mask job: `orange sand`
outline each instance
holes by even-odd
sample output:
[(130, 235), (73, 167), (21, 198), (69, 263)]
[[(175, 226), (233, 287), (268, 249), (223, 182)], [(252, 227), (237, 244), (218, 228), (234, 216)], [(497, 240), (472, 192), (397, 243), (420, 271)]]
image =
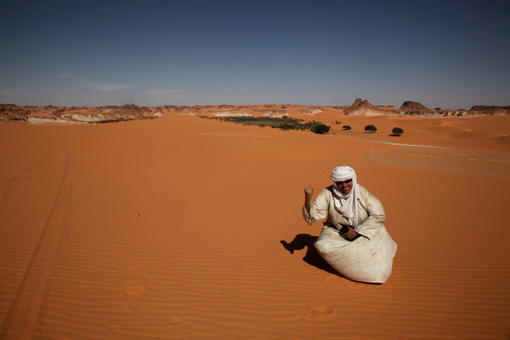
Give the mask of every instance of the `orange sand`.
[[(508, 339), (510, 335), (510, 235), (507, 193), (510, 189), (510, 117), (447, 119), (376, 117), (320, 117), (343, 122), (329, 135), (244, 126), (169, 113), (159, 119), (104, 125), (0, 125), (0, 314), (2, 339), (25, 339)], [(387, 228), (399, 246), (390, 280), (383, 285), (358, 284), (335, 274), (317, 255), (312, 245), (322, 226), (308, 226), (301, 217), (304, 186), (311, 185), (317, 190), (329, 184), (330, 169), (343, 163), (356, 168), (359, 181), (383, 202), (387, 215)], [(375, 124), (379, 130), (375, 135), (361, 132), (366, 124)], [(395, 125), (406, 130), (400, 138), (388, 136)], [(378, 142), (413, 144), (444, 147), (436, 148), (390, 145)], [(352, 125), (353, 131), (341, 131), (341, 125)]]

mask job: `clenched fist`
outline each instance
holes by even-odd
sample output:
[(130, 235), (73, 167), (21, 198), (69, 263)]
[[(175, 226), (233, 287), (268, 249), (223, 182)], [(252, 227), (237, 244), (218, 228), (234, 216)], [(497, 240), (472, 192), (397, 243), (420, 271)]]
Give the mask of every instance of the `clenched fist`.
[(305, 197), (305, 207), (308, 212), (310, 212), (311, 200), (312, 195), (314, 194), (314, 190), (312, 187), (308, 186), (304, 189)]
[(309, 198), (314, 194), (314, 189), (312, 187), (308, 186), (304, 189), (304, 191), (306, 196)]

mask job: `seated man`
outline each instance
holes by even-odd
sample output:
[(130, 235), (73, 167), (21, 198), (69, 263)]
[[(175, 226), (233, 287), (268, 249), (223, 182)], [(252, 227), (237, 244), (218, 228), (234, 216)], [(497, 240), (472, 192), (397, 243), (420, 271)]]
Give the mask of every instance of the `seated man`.
[(357, 281), (376, 283), (384, 283), (389, 277), (391, 273), (393, 258), (396, 252), (397, 246), (383, 225), (386, 219), (383, 207), (380, 201), (365, 188), (357, 183), (355, 170), (347, 166), (341, 166), (334, 169), (330, 177), (334, 184), (323, 189), (312, 205), (311, 200), (314, 190), (309, 186), (305, 188), (305, 203), (303, 209), (303, 217), (310, 225), (315, 222), (327, 218), (317, 241), (315, 247), (324, 259), (341, 274), (352, 280)]

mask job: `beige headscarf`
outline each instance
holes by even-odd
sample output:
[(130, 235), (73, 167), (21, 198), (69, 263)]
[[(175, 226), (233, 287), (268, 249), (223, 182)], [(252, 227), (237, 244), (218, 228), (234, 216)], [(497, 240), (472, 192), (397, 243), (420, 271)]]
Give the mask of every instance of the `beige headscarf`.
[(331, 180), (335, 182), (349, 180), (347, 179), (352, 179), (352, 189), (349, 194), (346, 195), (340, 192), (335, 184), (333, 187), (334, 199), (334, 203), (335, 209), (341, 213), (349, 222), (355, 229), (358, 225), (357, 202), (357, 184), (356, 173), (351, 167), (347, 166), (340, 166), (332, 170), (331, 177), (330, 175)]

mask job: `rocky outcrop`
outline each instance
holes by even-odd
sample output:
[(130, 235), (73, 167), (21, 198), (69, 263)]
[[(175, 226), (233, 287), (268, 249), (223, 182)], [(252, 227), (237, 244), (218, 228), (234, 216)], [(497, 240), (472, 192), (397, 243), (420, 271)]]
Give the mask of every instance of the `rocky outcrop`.
[(199, 113), (200, 109), (196, 107), (182, 106), (177, 106), (179, 107), (175, 107), (175, 112), (177, 112), (183, 114), (187, 114), (194, 115), (198, 113)]
[(470, 114), (487, 115), (510, 115), (510, 106), (473, 106), (469, 111)]
[(83, 107), (61, 108), (52, 112), (54, 117), (70, 122), (97, 122), (106, 121), (129, 120), (153, 117), (152, 110), (146, 107), (141, 107), (130, 104), (132, 105), (116, 106), (94, 107)]
[(415, 116), (428, 115), (438, 115), (440, 114), (439, 110), (432, 110), (426, 107), (420, 103), (419, 102), (409, 101), (405, 101), (401, 106), (399, 110), (400, 110), (403, 115)]
[(439, 118), (444, 117), (462, 117), (467, 115), (468, 111), (460, 109), (458, 110), (443, 110), (440, 108), (430, 109), (418, 102), (409, 101), (405, 101), (400, 108), (401, 114), (405, 116), (418, 116), (435, 117)]
[(241, 108), (237, 106), (227, 105), (220, 105), (215, 107), (208, 105), (203, 106), (197, 106), (189, 107), (187, 106), (175, 107), (175, 113), (194, 115), (211, 115), (215, 117), (220, 117), (243, 116), (252, 116), (252, 114)]
[(0, 122), (20, 123), (24, 123), (28, 121), (28, 114), (30, 114), (30, 110), (25, 109), (17, 106), (13, 104), (0, 104)]
[(433, 118), (474, 116), (479, 115), (510, 115), (510, 106), (474, 106), (469, 110), (444, 110), (440, 108), (430, 109), (417, 102), (411, 101), (405, 101), (398, 110), (395, 106), (376, 106), (365, 100), (357, 98), (351, 106), (308, 106), (287, 104), (283, 105), (272, 104), (268, 105), (214, 105), (178, 106), (168, 105), (152, 107), (146, 107), (133, 105), (94, 107), (87, 107), (37, 106), (19, 106), (12, 104), (0, 104), (0, 122), (31, 123), (86, 123), (109, 122), (138, 119), (153, 118), (169, 113), (196, 115), (213, 117), (252, 116), (281, 117), (285, 116), (301, 118), (305, 115), (312, 116), (318, 114), (349, 115), (376, 116), (380, 115), (421, 116)]
[(307, 107), (300, 110), (298, 112), (310, 115), (314, 115), (318, 113), (326, 111), (323, 108), (315, 106), (311, 106), (313, 107)]
[(288, 111), (285, 109), (252, 109), (253, 113), (263, 116), (270, 117), (282, 117), (288, 115)]
[(421, 103), (410, 101), (406, 101), (401, 105), (400, 110), (400, 111), (404, 112), (413, 111), (432, 111), (423, 105)]
[(250, 117), (254, 115), (250, 113), (245, 111), (237, 110), (219, 110), (217, 111), (211, 111), (207, 113), (212, 113), (213, 116), (218, 117)]
[(190, 107), (185, 106), (183, 107), (175, 107), (175, 112), (177, 113), (195, 115), (201, 115), (219, 117), (239, 117), (256, 116), (279, 117), (289, 115), (289, 113), (286, 106), (276, 105), (227, 105), (223, 104), (218, 106), (203, 105)]
[(440, 117), (461, 117), (468, 116), (469, 114), (467, 110), (460, 109), (458, 110), (444, 110), (438, 109), (440, 110), (435, 110), (436, 114)]
[(396, 111), (382, 108), (375, 106), (368, 102), (368, 100), (362, 100), (361, 98), (357, 98), (352, 105), (344, 110), (344, 115), (361, 115), (365, 116), (388, 115), (394, 115)]
[(106, 121), (133, 120), (131, 119), (151, 118), (162, 115), (161, 110), (155, 110), (145, 107), (141, 107), (134, 105), (95, 107), (60, 107), (48, 106), (44, 107), (28, 106), (18, 106), (14, 105), (0, 104), (0, 121), (9, 122), (29, 123), (38, 122), (86, 123)]

